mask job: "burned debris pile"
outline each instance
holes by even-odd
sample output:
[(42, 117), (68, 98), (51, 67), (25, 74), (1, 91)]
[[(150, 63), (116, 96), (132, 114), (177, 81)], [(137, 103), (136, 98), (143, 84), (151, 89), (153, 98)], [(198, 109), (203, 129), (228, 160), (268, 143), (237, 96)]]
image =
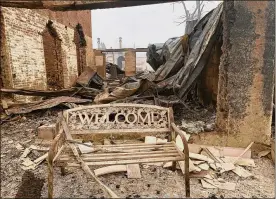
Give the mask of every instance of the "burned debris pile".
[[(163, 44), (158, 44), (148, 45), (147, 61), (155, 71), (138, 73), (134, 76), (130, 77), (124, 77), (125, 73), (121, 68), (114, 64), (106, 62), (106, 71), (109, 75), (109, 79), (105, 80), (89, 67), (77, 79), (74, 87), (55, 91), (47, 91), (23, 89), (8, 89), (2, 88), (1, 91), (4, 95), (7, 93), (21, 95), (52, 97), (49, 106), (41, 106), (38, 104), (48, 103), (48, 101), (42, 101), (35, 104), (36, 108), (27, 108), (25, 107), (14, 109), (7, 108), (6, 114), (17, 114), (34, 110), (52, 107), (65, 102), (75, 103), (82, 102), (87, 102), (99, 104), (102, 103), (113, 103), (125, 101), (129, 102), (136, 101), (142, 98), (147, 98), (147, 103), (162, 105), (177, 103), (183, 103), (190, 99), (197, 100), (200, 96), (199, 78), (204, 68), (208, 67), (208, 62), (213, 56), (211, 53), (214, 46), (218, 43), (222, 28), (221, 23), (222, 4), (217, 7), (217, 8), (210, 12), (196, 24), (193, 31), (189, 35), (185, 35), (181, 37), (171, 38)], [(77, 99), (79, 98), (88, 99), (88, 101)], [(172, 95), (175, 100), (170, 100)], [(28, 109), (28, 111), (22, 111), (22, 109)]]

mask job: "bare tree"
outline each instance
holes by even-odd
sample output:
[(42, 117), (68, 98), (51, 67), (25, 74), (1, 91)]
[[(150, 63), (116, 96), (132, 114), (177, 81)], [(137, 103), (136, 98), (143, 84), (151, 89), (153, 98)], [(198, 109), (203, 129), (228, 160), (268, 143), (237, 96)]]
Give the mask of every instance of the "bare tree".
[(191, 12), (188, 10), (184, 1), (178, 2), (181, 3), (184, 9), (185, 14), (179, 17), (180, 21), (176, 22), (178, 25), (185, 24), (185, 34), (189, 34), (192, 30), (194, 26), (201, 18), (204, 6), (204, 1), (196, 0), (196, 5), (195, 9)]

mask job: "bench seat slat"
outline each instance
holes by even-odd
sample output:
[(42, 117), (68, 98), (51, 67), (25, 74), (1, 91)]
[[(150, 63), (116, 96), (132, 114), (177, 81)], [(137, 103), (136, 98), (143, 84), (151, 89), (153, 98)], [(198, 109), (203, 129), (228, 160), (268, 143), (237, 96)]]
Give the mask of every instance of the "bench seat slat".
[(140, 149), (144, 148), (142, 149), (153, 148), (169, 148), (174, 146), (173, 143), (167, 143), (169, 144), (159, 145), (142, 145), (138, 146), (140, 145), (136, 146), (122, 146), (124, 145), (118, 146), (114, 146), (110, 147), (112, 146), (98, 145), (94, 145), (98, 148), (119, 150), (120, 148), (121, 150), (128, 149), (137, 149), (142, 148)]
[[(155, 157), (175, 157), (180, 156), (177, 151), (172, 153), (150, 154), (140, 154), (130, 155), (112, 156), (99, 157), (87, 156), (81, 156), (81, 158), (85, 161), (105, 161), (116, 160), (133, 159), (138, 159), (150, 157), (150, 158)], [(59, 161), (67, 161), (74, 160), (74, 157), (72, 156), (64, 155), (60, 157)]]
[[(92, 166), (107, 165), (114, 165), (127, 164), (144, 163), (164, 162), (175, 161), (179, 161), (184, 160), (183, 157), (178, 156), (176, 157), (167, 157), (149, 158), (138, 159), (126, 160), (117, 160), (111, 161), (93, 162), (89, 162), (85, 161), (88, 166)], [(79, 167), (80, 165), (79, 163), (75, 162), (71, 162), (67, 163), (67, 166), (72, 167)]]
[(173, 143), (171, 142), (157, 143), (158, 144), (152, 143), (148, 143), (140, 142), (142, 143), (138, 143), (124, 144), (119, 144), (103, 145), (97, 145), (95, 146), (106, 147), (114, 147), (129, 146), (154, 146), (169, 145), (173, 145)]
[(135, 155), (144, 155), (159, 154), (174, 153), (179, 151), (176, 150), (171, 150), (167, 151), (146, 151), (130, 153), (94, 153), (82, 154), (81, 157), (97, 157), (101, 156), (99, 157), (117, 156), (124, 155), (128, 156)]

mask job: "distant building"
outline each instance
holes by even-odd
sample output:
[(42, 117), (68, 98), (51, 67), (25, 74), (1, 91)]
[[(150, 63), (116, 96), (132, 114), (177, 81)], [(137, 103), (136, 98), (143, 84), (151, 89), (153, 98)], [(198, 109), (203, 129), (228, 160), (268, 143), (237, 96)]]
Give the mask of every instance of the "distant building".
[[(105, 52), (106, 56), (106, 61), (117, 65), (122, 69), (123, 69), (123, 64), (124, 66), (123, 62), (125, 61), (124, 55), (125, 57), (124, 52)], [(106, 48), (105, 44), (99, 40), (101, 39), (99, 38), (97, 38), (98, 50), (105, 50)], [(123, 48), (122, 47), (122, 39), (123, 38), (119, 37), (119, 49)]]

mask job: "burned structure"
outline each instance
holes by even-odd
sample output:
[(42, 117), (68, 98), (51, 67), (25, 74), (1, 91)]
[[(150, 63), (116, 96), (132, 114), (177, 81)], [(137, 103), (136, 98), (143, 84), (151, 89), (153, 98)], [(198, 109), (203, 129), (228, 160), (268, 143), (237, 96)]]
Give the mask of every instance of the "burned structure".
[[(271, 130), (273, 107), (273, 90), (275, 86), (275, 43), (274, 39), (275, 20), (274, 1), (224, 1), (198, 21), (192, 31), (180, 37), (170, 38), (163, 44), (156, 44), (142, 49), (100, 49), (92, 51), (90, 18), (82, 19), (91, 14), (85, 11), (56, 12), (36, 9), (47, 8), (54, 10), (80, 10), (137, 5), (140, 1), (48, 1), (20, 1), (8, 0), (0, 3), (6, 7), (1, 7), (1, 85), (1, 92), (15, 95), (16, 101), (24, 98), (45, 97), (30, 103), (10, 103), (1, 98), (0, 114), (3, 133), (1, 131), (1, 162), (1, 184), (4, 190), (2, 196), (9, 197), (24, 195), (29, 196), (35, 188), (35, 198), (46, 197), (102, 197), (108, 194), (112, 198), (127, 197), (167, 197), (172, 198), (183, 197), (210, 198), (210, 193), (219, 194), (223, 197), (274, 197), (274, 187), (270, 186), (275, 180), (271, 158), (275, 162), (275, 142), (270, 140), (273, 134)], [(112, 63), (107, 63), (105, 52), (125, 52), (125, 70)], [(137, 71), (136, 52), (148, 52), (148, 62), (155, 71)], [(34, 175), (40, 176), (43, 183), (34, 186), (37, 180), (24, 184), (22, 173), (27, 170), (41, 170)], [(67, 168), (77, 172), (74, 167), (82, 168), (83, 173), (77, 173), (77, 178), (68, 175)], [(48, 169), (48, 182), (42, 187)], [(60, 172), (55, 172), (54, 166), (60, 167)], [(22, 185), (17, 179), (22, 174)], [(213, 189), (213, 193), (204, 189)], [(181, 172), (186, 177), (179, 177)]]
[[(32, 10), (21, 8), (15, 8), (1, 7), (1, 78), (0, 76), (1, 87), (8, 88), (24, 88), (44, 90), (56, 90), (71, 87), (79, 75), (85, 68), (93, 66), (92, 34), (91, 25), (91, 11), (56, 12), (48, 10)], [(15, 96), (17, 100), (26, 99), (21, 96)]]

